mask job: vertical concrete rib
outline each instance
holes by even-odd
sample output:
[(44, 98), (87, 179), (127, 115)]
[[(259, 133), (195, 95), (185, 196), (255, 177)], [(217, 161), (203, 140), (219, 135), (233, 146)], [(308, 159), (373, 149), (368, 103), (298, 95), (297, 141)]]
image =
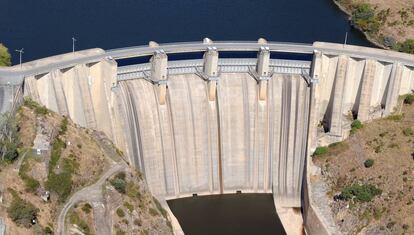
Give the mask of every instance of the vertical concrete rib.
[(342, 137), (342, 130), (343, 108), (344, 86), (345, 78), (347, 73), (348, 61), (348, 56), (340, 55), (338, 60), (337, 69), (335, 77), (334, 90), (333, 96), (332, 115), (330, 119), (330, 134), (335, 136)]
[(372, 90), (373, 85), (375, 77), (375, 73), (376, 61), (375, 61), (371, 59), (367, 59), (365, 63), (364, 73), (363, 74), (361, 88), (361, 93), (359, 102), (358, 113), (358, 119), (363, 122), (369, 120), (370, 109)]
[(61, 79), (61, 72), (62, 71), (59, 70), (55, 71), (56, 75), (54, 76), (52, 76), (52, 80), (56, 96), (57, 107), (60, 114), (66, 116), (69, 114), (67, 106), (65, 94), (62, 86)]
[(306, 149), (306, 145), (303, 145), (303, 141), (307, 136), (307, 106), (307, 85), (302, 77), (298, 75), (292, 75), (294, 79), (296, 79), (298, 83), (298, 88), (296, 106), (296, 130), (295, 137), (293, 163), (292, 176), (292, 180), (291, 189), (292, 187), (291, 201), (290, 205), (294, 207), (300, 207), (300, 198), (302, 174), (303, 168), (303, 164), (305, 157), (303, 149)]
[(392, 67), (391, 75), (387, 92), (385, 108), (384, 113), (384, 115), (388, 115), (393, 112), (395, 107), (396, 107), (398, 101), (400, 88), (401, 87), (401, 83), (403, 72), (403, 67), (400, 63), (396, 62), (395, 62)]
[(310, 106), (309, 135), (308, 140), (309, 138), (308, 146), (310, 150), (316, 148), (317, 142), (317, 128), (319, 120), (318, 121), (319, 113), (319, 102), (318, 104), (319, 96), (319, 87), (317, 81), (319, 81), (321, 71), (322, 57), (322, 53), (319, 51), (315, 51), (313, 57), (311, 72), (310, 77), (315, 80), (311, 82), (310, 89), (311, 101)]
[(78, 71), (78, 75), (77, 78), (79, 83), (80, 93), (82, 97), (83, 107), (84, 114), (87, 128), (91, 128), (96, 129), (97, 127), (95, 116), (95, 110), (93, 105), (92, 96), (90, 92), (89, 82), (88, 82), (90, 74), (90, 69), (89, 67), (85, 65), (81, 65), (76, 71)]

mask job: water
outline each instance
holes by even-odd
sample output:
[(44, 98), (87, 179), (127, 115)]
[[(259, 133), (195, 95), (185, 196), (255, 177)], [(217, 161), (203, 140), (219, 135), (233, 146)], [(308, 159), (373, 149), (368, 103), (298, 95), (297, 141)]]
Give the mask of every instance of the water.
[(344, 14), (337, 9), (332, 0), (178, 0), (65, 0), (0, 0), (0, 41), (6, 44), (10, 49), (13, 55), (13, 62), (18, 64), (18, 54), (13, 50), (22, 48), (26, 51), (22, 60), (27, 61), (52, 55), (68, 52), (72, 50), (72, 35), (77, 38), (76, 49), (84, 49), (97, 47), (108, 49), (146, 44), (151, 40), (162, 42), (200, 41), (205, 37), (209, 37), (215, 40), (257, 40), (260, 36), (272, 41), (281, 41), (310, 43), (318, 40), (323, 41), (343, 43), (345, 32), (349, 31), (348, 44), (370, 45), (359, 32), (351, 29)]
[(269, 234), (276, 235), (282, 235), (286, 234), (276, 212), (273, 201), (273, 196), (270, 194), (227, 194), (225, 195), (203, 196), (179, 199), (168, 201), (169, 206), (179, 221), (185, 234), (188, 235), (249, 235), (256, 234), (265, 235)]

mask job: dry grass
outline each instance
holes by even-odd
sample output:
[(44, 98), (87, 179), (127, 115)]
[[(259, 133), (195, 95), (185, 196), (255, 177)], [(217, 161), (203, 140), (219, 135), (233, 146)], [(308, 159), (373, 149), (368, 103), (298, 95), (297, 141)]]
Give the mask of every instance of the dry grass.
[[(59, 169), (55, 169), (57, 174), (63, 165), (63, 159), (73, 157), (78, 166), (72, 176), (72, 193), (87, 185), (93, 184), (98, 179), (100, 175), (109, 165), (104, 152), (89, 131), (76, 125), (69, 121), (68, 128), (65, 134), (59, 137), (68, 145), (62, 152), (60, 159), (58, 163)], [(19, 172), (15, 169), (18, 161), (10, 165), (4, 165), (0, 166), (0, 177), (1, 181), (0, 190), (4, 193), (3, 204), (0, 205), (0, 217), (5, 219), (7, 226), (7, 234), (32, 234), (34, 231), (33, 227), (29, 229), (17, 226), (8, 218), (6, 210), (11, 200), (11, 195), (6, 188), (11, 188), (19, 192), (21, 197), (30, 202), (40, 209), (38, 216), (39, 224), (43, 227), (53, 225), (60, 205), (57, 196), (52, 193), (50, 202), (46, 203), (37, 195), (33, 193), (26, 192), (24, 182), (19, 176)], [(26, 107), (22, 107), (17, 116), (18, 124), (20, 128), (19, 137), (22, 143), (21, 149), (31, 149), (35, 138), (37, 125), (50, 125), (55, 130), (54, 133), (58, 133), (63, 117), (54, 113), (50, 113), (43, 116), (36, 115), (34, 111)], [(49, 155), (42, 157), (36, 157), (29, 154), (25, 160), (30, 167), (27, 174), (40, 182), (40, 187), (44, 189), (48, 170), (47, 163), (50, 159)]]
[[(325, 176), (332, 188), (331, 196), (338, 194), (343, 187), (356, 183), (367, 183), (376, 185), (383, 190), (383, 194), (367, 204), (356, 204), (355, 208), (351, 208), (351, 216), (358, 217), (362, 227), (368, 225), (372, 226), (376, 225), (384, 229), (382, 231), (388, 234), (414, 234), (414, 203), (413, 199), (414, 193), (414, 161), (413, 157), (414, 147), (414, 136), (404, 130), (408, 128), (414, 128), (414, 106), (405, 105), (403, 108), (405, 115), (401, 120), (395, 119), (383, 119), (364, 125), (363, 129), (359, 130), (348, 139), (344, 143), (350, 147), (339, 151), (331, 151), (327, 154), (313, 159), (313, 161), (324, 170)], [(374, 159), (374, 165), (368, 169), (364, 165), (364, 161), (368, 159)], [(386, 227), (388, 223), (396, 222), (390, 229)], [(385, 211), (380, 213), (377, 209), (385, 207)]]

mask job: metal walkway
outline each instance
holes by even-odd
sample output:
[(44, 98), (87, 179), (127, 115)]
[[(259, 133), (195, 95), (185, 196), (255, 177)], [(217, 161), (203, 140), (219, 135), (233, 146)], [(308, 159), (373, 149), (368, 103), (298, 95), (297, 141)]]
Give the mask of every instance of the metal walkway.
[[(270, 69), (273, 73), (290, 74), (303, 74), (303, 72), (309, 73), (311, 65), (311, 61), (286, 60), (276, 59), (270, 59)], [(241, 58), (237, 59), (219, 59), (218, 65), (219, 67), (219, 72), (226, 73), (249, 73), (253, 67), (254, 70), (258, 59), (245, 59)], [(143, 64), (141, 64), (118, 67), (117, 74), (117, 80), (122, 81), (134, 79), (149, 78), (151, 75), (151, 66), (148, 62)], [(198, 72), (203, 70), (203, 59), (197, 59), (195, 60), (169, 61), (168, 64), (168, 75), (187, 74), (197, 74)]]

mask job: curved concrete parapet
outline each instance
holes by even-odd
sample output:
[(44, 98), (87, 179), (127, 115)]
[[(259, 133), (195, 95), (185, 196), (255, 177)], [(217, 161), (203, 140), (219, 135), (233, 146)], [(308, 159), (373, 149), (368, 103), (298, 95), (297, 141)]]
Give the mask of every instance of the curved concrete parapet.
[[(414, 87), (414, 56), (406, 54), (362, 47), (317, 42), (312, 45), (265, 42), (212, 42), (165, 44), (127, 48), (105, 51), (98, 49), (55, 57), (26, 64), (20, 70), (16, 67), (0, 71), (0, 82), (5, 85), (11, 82), (24, 87), (24, 94), (43, 104), (53, 111), (66, 115), (81, 126), (92, 128), (105, 132), (126, 155), (130, 163), (144, 172), (150, 189), (159, 199), (168, 199), (189, 196), (196, 194), (215, 194), (241, 192), (272, 192), (278, 207), (304, 207), (305, 228), (311, 234), (325, 234), (336, 233), (313, 202), (310, 179), (318, 173), (311, 170), (309, 157), (316, 146), (343, 140), (348, 134), (351, 113), (363, 121), (367, 121), (390, 114), (394, 111), (400, 95), (411, 92)], [(204, 58), (176, 61), (168, 61), (169, 54), (205, 51)], [(257, 58), (220, 58), (221, 51), (257, 51)], [(116, 60), (142, 56), (154, 56), (146, 63), (118, 67)], [(309, 55), (298, 59), (281, 59), (276, 56), (280, 52), (292, 54)], [(2, 111), (8, 109), (5, 97), (0, 107)]]

